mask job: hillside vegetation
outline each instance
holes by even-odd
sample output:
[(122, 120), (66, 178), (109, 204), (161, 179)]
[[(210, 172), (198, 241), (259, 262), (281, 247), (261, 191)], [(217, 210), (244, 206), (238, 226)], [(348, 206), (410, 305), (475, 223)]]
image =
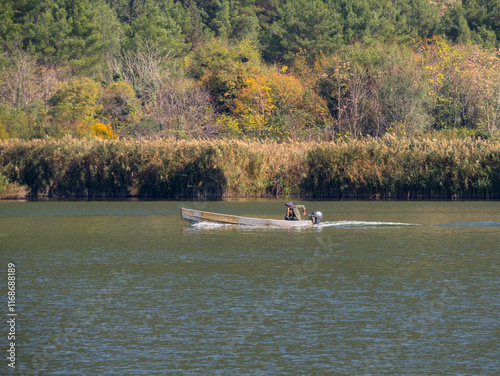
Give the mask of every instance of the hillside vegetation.
[(426, 131), (452, 128), (467, 130), (466, 135), (488, 137), (496, 135), (500, 120), (500, 71), (498, 51), (500, 44), (500, 0), (453, 1), (403, 0), (186, 0), (182, 1), (164, 0), (4, 0), (0, 6), (0, 138), (83, 137), (117, 138), (160, 137), (195, 138), (248, 137), (309, 140), (368, 135), (377, 137), (393, 131), (409, 136)]
[(17, 197), (25, 195), (111, 196), (216, 197), (295, 194), (330, 197), (499, 197), (498, 144), (500, 124), (500, 0), (129, 0), (3, 0), (0, 7), (0, 197)]

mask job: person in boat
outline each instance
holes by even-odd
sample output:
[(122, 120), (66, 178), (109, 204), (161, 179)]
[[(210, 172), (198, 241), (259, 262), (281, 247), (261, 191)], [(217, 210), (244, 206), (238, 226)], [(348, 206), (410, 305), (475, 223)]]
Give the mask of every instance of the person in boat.
[(286, 220), (301, 220), (301, 213), (302, 211), (302, 215), (306, 215), (306, 210), (304, 205), (294, 205), (292, 201), (290, 201), (285, 204), (287, 208), (285, 219)]

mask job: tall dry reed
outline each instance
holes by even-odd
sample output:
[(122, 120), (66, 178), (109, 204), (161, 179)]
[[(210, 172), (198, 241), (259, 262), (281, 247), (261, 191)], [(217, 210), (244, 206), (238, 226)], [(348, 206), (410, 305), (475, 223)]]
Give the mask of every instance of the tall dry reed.
[(226, 140), (107, 140), (47, 139), (28, 141), (12, 140), (0, 141), (0, 172), (12, 182), (28, 186), (31, 195), (85, 196), (89, 197), (102, 196), (111, 197), (132, 195), (156, 197), (209, 197), (213, 198), (278, 195), (296, 195), (320, 197), (349, 197), (354, 198), (381, 197), (500, 198), (500, 146), (498, 142), (468, 139), (444, 140), (417, 138), (410, 139), (387, 136), (379, 139), (343, 140), (332, 142), (286, 142)]

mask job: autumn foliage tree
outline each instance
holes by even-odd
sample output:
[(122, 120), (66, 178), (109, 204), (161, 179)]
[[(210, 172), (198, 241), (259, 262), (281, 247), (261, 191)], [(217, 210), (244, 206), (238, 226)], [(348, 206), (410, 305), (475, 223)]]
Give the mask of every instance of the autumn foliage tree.
[(463, 127), (491, 132), (500, 128), (500, 60), (495, 54), (476, 45), (469, 44), (459, 45), (453, 45), (442, 38), (436, 37), (422, 42), (422, 50), (426, 65), (425, 68), (429, 75), (430, 90), (429, 94), (434, 102), (434, 114), (437, 128), (459, 128)]

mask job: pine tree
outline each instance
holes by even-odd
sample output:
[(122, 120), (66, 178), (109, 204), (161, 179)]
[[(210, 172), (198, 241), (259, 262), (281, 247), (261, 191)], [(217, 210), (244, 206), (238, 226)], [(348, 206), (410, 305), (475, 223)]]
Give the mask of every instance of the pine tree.
[(16, 5), (22, 25), (23, 46), (37, 54), (39, 60), (47, 64), (69, 64), (74, 68), (79, 70), (92, 68), (100, 59), (100, 53), (104, 46), (100, 32), (102, 27), (96, 22), (97, 11), (92, 3), (84, 0), (48, 0), (37, 2), (28, 0), (24, 3), (22, 2)]
[(159, 1), (149, 0), (144, 0), (141, 4), (137, 5), (136, 0), (130, 2), (131, 6), (130, 11), (130, 25), (127, 31), (127, 35), (128, 39), (123, 47), (127, 50), (133, 50), (143, 41), (156, 44), (160, 48), (173, 53), (179, 53), (188, 49), (189, 45), (186, 41), (186, 37), (183, 33), (181, 25), (188, 23), (188, 14), (181, 4), (176, 3), (172, 0), (163, 0)]
[(21, 25), (15, 22), (14, 11), (13, 6), (13, 2), (8, 0), (0, 2), (0, 43), (2, 43), (3, 47), (11, 47), (15, 41), (21, 38)]
[(264, 46), (263, 56), (267, 60), (272, 60), (276, 61), (283, 60), (288, 62), (293, 61), (293, 55), (304, 50), (310, 55), (312, 60), (322, 52), (328, 54), (342, 43), (342, 26), (340, 14), (331, 6), (320, 0), (294, 0), (283, 2), (275, 1), (277, 17), (263, 36), (261, 41)]

